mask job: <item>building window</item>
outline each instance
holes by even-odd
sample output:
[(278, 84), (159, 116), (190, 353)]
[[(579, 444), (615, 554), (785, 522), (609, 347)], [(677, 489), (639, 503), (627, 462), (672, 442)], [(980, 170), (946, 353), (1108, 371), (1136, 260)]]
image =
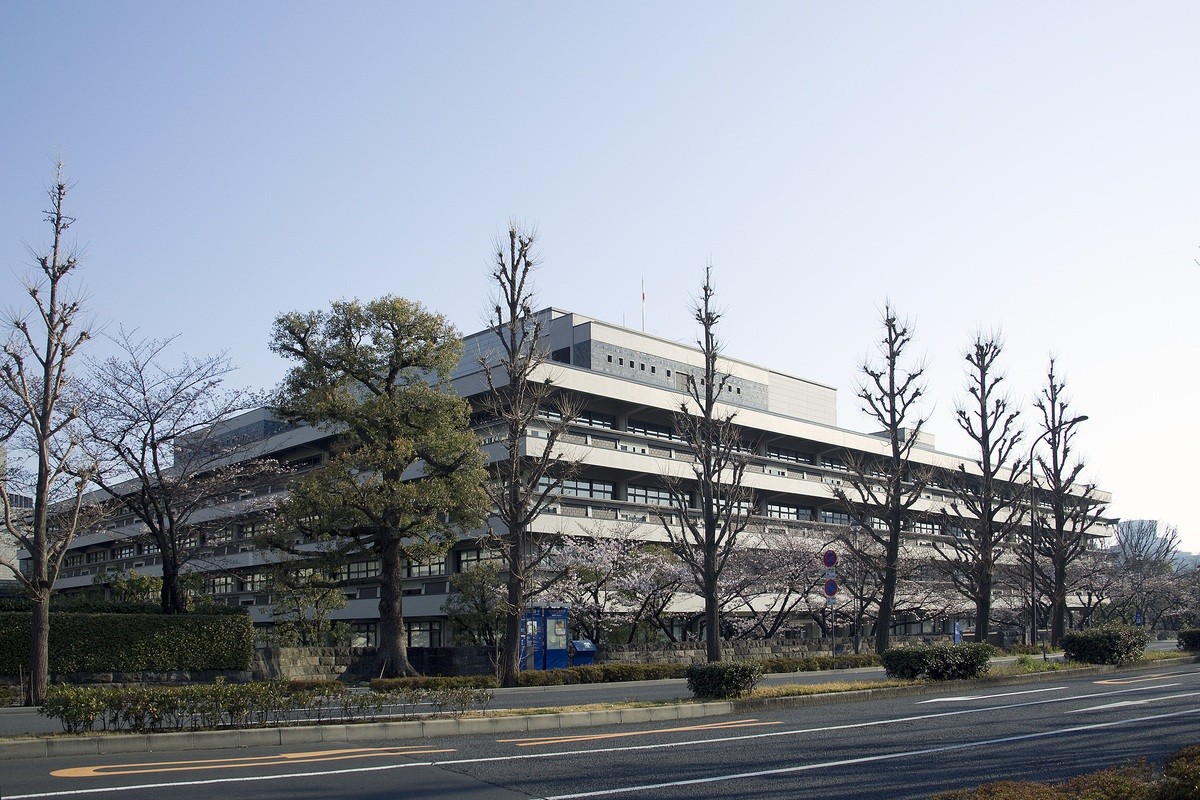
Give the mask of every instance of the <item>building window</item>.
[(843, 512), (827, 510), (820, 511), (820, 521), (827, 524), (846, 525), (850, 525), (851, 521), (849, 515)]
[(368, 560), (355, 562), (348, 564), (345, 570), (345, 575), (346, 579), (352, 581), (365, 579), (378, 576), (380, 572), (380, 562), (377, 560)]
[[(613, 499), (613, 483), (587, 480), (563, 480), (558, 490), (561, 495), (566, 496), (602, 499)], [(547, 485), (547, 480), (543, 479), (542, 487)]]
[(134, 545), (130, 544), (131, 545), (124, 545), (112, 548), (112, 559), (115, 560), (130, 558), (134, 557), (136, 553), (136, 549)]
[(247, 574), (242, 576), (241, 581), (241, 590), (244, 592), (260, 592), (265, 590), (267, 585), (267, 577), (265, 573), (259, 572)]
[(74, 555), (68, 555), (65, 560), (65, 566), (71, 567), (84, 565), (84, 558), (83, 554), (76, 554)]
[(781, 447), (772, 446), (767, 447), (767, 455), (772, 458), (796, 463), (807, 464), (813, 464), (813, 456), (794, 450)]
[(458, 551), (457, 555), (458, 563), (457, 568), (460, 573), (477, 566), (487, 564), (501, 564), (503, 560), (502, 554), (497, 550), (479, 548)]
[(364, 647), (377, 646), (377, 623), (369, 622), (358, 622), (351, 625), (353, 635), (352, 640), (353, 646)]
[(938, 535), (942, 533), (940, 526), (935, 523), (926, 521), (913, 521), (906, 525), (906, 531), (912, 534), (929, 536)]
[(780, 503), (768, 503), (766, 506), (766, 515), (771, 518), (812, 521), (814, 518), (813, 509), (796, 505)]
[(407, 577), (425, 577), (445, 574), (446, 567), (444, 558), (435, 558), (424, 562), (408, 562), (406, 566), (406, 573)]
[(230, 594), (236, 591), (234, 576), (223, 575), (209, 578), (206, 582), (206, 592), (213, 595), (226, 594)]
[(822, 466), (827, 469), (843, 472), (848, 471), (846, 465), (838, 459), (827, 457), (822, 457)]
[(152, 555), (160, 553), (160, 547), (155, 543), (149, 542), (138, 545), (140, 555)]
[(614, 415), (585, 410), (581, 412), (574, 421), (574, 424), (610, 429), (616, 429), (616, 419)]
[(231, 530), (226, 528), (205, 534), (205, 545), (210, 546), (226, 544), (232, 541), (233, 533)]
[(665, 489), (645, 486), (629, 485), (626, 491), (626, 498), (629, 502), (661, 506), (668, 506), (673, 504), (670, 493)]
[(442, 626), (440, 621), (413, 621), (405, 623), (409, 647), (440, 647), (442, 639)]
[(101, 563), (107, 561), (107, 552), (104, 550), (97, 550), (95, 551), (87, 552), (85, 555), (85, 560), (87, 564)]
[(627, 419), (626, 430), (627, 432), (660, 439), (675, 440), (679, 438), (675, 433), (673, 426), (654, 423), (633, 419)]
[(608, 355), (607, 358), (607, 363), (610, 363), (610, 365), (613, 361), (613, 357), (612, 355)]
[(243, 539), (247, 539), (265, 533), (268, 527), (267, 523), (263, 521), (259, 521), (252, 523), (242, 524), (238, 526), (238, 538)]

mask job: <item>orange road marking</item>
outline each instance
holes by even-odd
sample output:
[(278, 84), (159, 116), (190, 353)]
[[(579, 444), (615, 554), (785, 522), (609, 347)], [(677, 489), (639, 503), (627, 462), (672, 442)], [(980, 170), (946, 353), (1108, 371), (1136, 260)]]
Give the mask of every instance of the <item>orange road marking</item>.
[(1095, 684), (1102, 685), (1121, 685), (1152, 681), (1170, 677), (1174, 677), (1178, 674), (1169, 674), (1157, 674), (1133, 678), (1100, 680), (1094, 681)]
[(309, 763), (395, 755), (416, 755), (455, 752), (455, 749), (429, 749), (415, 746), (410, 747), (376, 748), (361, 748), (279, 754), (274, 756), (242, 757), (180, 761), (155, 762), (136, 764), (102, 765), (62, 769), (49, 773), (56, 777), (91, 777), (237, 768), (275, 766), (292, 763)]
[(779, 721), (771, 722), (760, 722), (754, 719), (732, 721), (681, 727), (650, 730), (548, 737), (521, 739), (498, 739), (498, 743), (512, 743), (522, 747), (623, 738), (663, 733), (690, 732), (712, 730), (718, 730), (783, 724)]

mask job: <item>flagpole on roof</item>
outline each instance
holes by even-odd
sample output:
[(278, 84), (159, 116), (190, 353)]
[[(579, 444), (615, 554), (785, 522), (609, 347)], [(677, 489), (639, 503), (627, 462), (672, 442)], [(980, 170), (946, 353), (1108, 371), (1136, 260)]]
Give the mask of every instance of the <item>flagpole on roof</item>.
[(641, 280), (642, 320), (642, 332), (645, 332), (646, 299), (644, 276)]

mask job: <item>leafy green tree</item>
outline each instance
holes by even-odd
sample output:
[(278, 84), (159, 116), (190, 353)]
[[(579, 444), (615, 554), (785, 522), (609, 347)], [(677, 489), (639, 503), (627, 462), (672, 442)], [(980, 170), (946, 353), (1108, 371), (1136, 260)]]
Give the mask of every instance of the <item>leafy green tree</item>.
[(336, 436), (331, 457), (323, 467), (297, 479), (280, 513), (284, 527), (347, 553), (367, 553), (380, 560), (379, 655), (385, 677), (417, 674), (408, 660), (402, 613), (402, 585), (406, 563), (444, 555), (459, 530), (481, 525), (486, 511), (483, 460), (478, 440), (469, 427), (469, 406), (450, 392), (448, 377), (461, 359), (461, 338), (447, 320), (412, 301), (390, 295), (368, 302), (336, 301), (327, 312), (290, 312), (275, 319), (270, 349), (296, 363), (285, 378), (277, 400), (283, 418), (324, 428)]
[(494, 563), (482, 563), (454, 575), (450, 581), (456, 592), (448, 597), (445, 607), (451, 640), (457, 644), (468, 644), (491, 648), (498, 661), (504, 636), (506, 614), (505, 609), (505, 586), (500, 574), (500, 567)]

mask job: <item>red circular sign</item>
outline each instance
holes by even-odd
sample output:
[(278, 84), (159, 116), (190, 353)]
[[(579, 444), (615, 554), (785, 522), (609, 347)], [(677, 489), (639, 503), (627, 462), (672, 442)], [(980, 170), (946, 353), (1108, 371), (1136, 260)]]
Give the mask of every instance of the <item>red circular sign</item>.
[(836, 566), (838, 558), (837, 553), (831, 549), (824, 552), (822, 559), (825, 567), (832, 568)]

